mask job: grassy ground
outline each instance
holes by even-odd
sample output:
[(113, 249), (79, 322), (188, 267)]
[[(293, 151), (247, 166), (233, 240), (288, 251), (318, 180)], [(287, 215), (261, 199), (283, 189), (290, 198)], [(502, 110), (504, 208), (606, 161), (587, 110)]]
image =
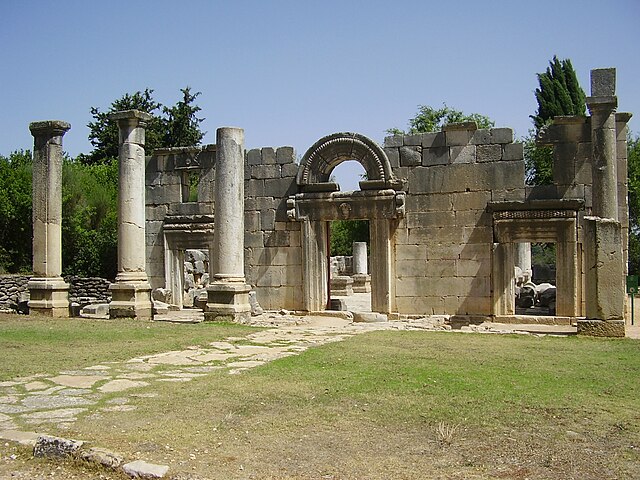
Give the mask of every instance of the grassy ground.
[(204, 323), (191, 325), (125, 320), (52, 319), (16, 315), (0, 314), (0, 349), (2, 360), (0, 366), (0, 381), (38, 373), (56, 373), (62, 370), (89, 366), (106, 361), (126, 360), (135, 356), (184, 348), (191, 345), (202, 345), (234, 335), (241, 336), (257, 330), (250, 327)]
[(137, 411), (95, 414), (74, 424), (64, 435), (84, 439), (127, 455), (170, 465), (179, 479), (304, 478), (348, 479), (352, 478), (533, 479), (640, 479), (640, 341), (485, 335), (422, 332), (375, 332), (327, 345), (234, 376), (219, 371), (197, 381), (159, 386), (159, 397), (131, 399)]

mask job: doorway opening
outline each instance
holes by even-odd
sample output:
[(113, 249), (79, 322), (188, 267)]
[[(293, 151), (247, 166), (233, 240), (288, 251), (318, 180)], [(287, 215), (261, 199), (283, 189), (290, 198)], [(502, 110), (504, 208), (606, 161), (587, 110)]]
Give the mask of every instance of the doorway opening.
[[(334, 220), (329, 222), (329, 267), (328, 308), (340, 307), (352, 311), (371, 311), (371, 281), (369, 257), (370, 246), (369, 220)], [(335, 299), (336, 306), (331, 303)]]
[(515, 310), (517, 315), (556, 316), (556, 244), (551, 242), (535, 242), (533, 243), (516, 243), (515, 248)]

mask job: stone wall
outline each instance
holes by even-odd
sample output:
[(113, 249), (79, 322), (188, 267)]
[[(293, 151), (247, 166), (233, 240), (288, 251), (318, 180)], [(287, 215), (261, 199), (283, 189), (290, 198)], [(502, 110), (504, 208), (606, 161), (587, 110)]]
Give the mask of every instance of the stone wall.
[(106, 279), (98, 277), (89, 277), (67, 276), (64, 281), (70, 284), (69, 293), (69, 302), (75, 302), (84, 305), (91, 303), (109, 303), (111, 300), (111, 294), (109, 287), (111, 282)]
[(300, 223), (289, 221), (287, 217), (287, 198), (296, 192), (296, 175), (299, 167), (295, 162), (295, 153), (292, 147), (283, 147), (277, 148), (265, 147), (247, 151), (245, 177), (245, 269), (246, 281), (256, 290), (258, 303), (265, 309), (300, 309), (302, 305), (302, 251)]
[(398, 312), (412, 314), (490, 315), (492, 311), (491, 285), (492, 219), (486, 205), (492, 201), (521, 200), (525, 199), (523, 145), (513, 142), (513, 131), (508, 128), (476, 129), (474, 123), (448, 125), (442, 132), (403, 136), (394, 136), (386, 138), (384, 149), (398, 178), (402, 179), (407, 193), (405, 218), (400, 221), (395, 234), (395, 282), (396, 308)]
[(21, 275), (0, 275), (0, 310), (12, 311), (14, 310), (21, 295), (27, 291), (27, 284), (31, 276)]
[[(64, 281), (70, 284), (69, 293), (69, 303), (74, 302), (83, 305), (91, 303), (108, 303), (111, 299), (111, 295), (109, 289), (110, 281), (99, 277), (89, 277), (67, 276)], [(14, 310), (18, 301), (22, 295), (28, 295), (27, 284), (31, 277), (26, 275), (0, 275), (0, 310)]]

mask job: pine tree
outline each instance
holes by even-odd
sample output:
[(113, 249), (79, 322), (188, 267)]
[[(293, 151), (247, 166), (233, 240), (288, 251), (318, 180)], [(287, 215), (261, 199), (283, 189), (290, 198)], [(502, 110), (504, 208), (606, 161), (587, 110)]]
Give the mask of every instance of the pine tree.
[(166, 124), (163, 142), (165, 146), (186, 146), (199, 145), (205, 133), (201, 131), (199, 125), (204, 119), (195, 116), (202, 109), (198, 106), (193, 104), (194, 101), (202, 92), (191, 94), (191, 90), (188, 86), (181, 90), (183, 96), (183, 100), (178, 102), (174, 107), (163, 107), (163, 112), (166, 116)]

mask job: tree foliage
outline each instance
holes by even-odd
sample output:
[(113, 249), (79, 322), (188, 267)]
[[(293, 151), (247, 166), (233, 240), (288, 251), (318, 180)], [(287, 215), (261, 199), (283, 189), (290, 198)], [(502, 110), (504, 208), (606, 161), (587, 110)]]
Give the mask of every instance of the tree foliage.
[(0, 155), (0, 272), (18, 273), (29, 272), (32, 267), (32, 159), (30, 151), (16, 151), (5, 157)]
[(445, 124), (454, 123), (475, 121), (479, 128), (492, 128), (496, 123), (488, 117), (477, 113), (467, 114), (450, 107), (443, 103), (442, 107), (438, 108), (424, 105), (419, 105), (417, 115), (409, 120), (409, 130), (406, 132), (396, 128), (387, 129), (387, 133), (394, 134), (406, 134), (427, 133), (440, 131)]
[(569, 59), (560, 60), (554, 56), (545, 72), (537, 75), (539, 86), (535, 91), (535, 95), (538, 105), (538, 111), (532, 118), (537, 131), (550, 122), (555, 116), (574, 115), (586, 115), (586, 95), (580, 86), (574, 69)]
[(332, 256), (341, 255), (352, 255), (353, 242), (369, 242), (369, 223), (365, 220), (338, 220), (331, 222), (330, 229), (331, 233), (330, 242), (330, 253)]
[(525, 152), (525, 159), (527, 182), (532, 185), (546, 185), (554, 183), (552, 170), (553, 162), (552, 148), (547, 146), (541, 147), (535, 145), (535, 138), (541, 129), (552, 122), (555, 116), (586, 115), (586, 96), (577, 79), (576, 73), (569, 59), (560, 60), (554, 56), (545, 72), (537, 74), (539, 86), (535, 91), (535, 95), (538, 105), (538, 109), (535, 115), (530, 116), (533, 121), (535, 130), (530, 132), (524, 140)]
[(188, 86), (181, 90), (183, 98), (171, 107), (164, 106), (153, 99), (153, 89), (146, 89), (142, 92), (138, 91), (132, 94), (125, 94), (120, 98), (113, 101), (108, 110), (102, 113), (98, 107), (91, 107), (91, 114), (94, 120), (88, 124), (90, 130), (89, 139), (93, 147), (91, 154), (80, 156), (78, 160), (86, 164), (95, 164), (108, 163), (118, 156), (119, 136), (117, 123), (108, 118), (112, 113), (123, 110), (137, 109), (153, 115), (152, 120), (148, 122), (146, 129), (145, 150), (150, 152), (157, 148), (177, 146), (185, 146), (196, 145), (200, 143), (204, 135), (200, 128), (200, 124), (204, 119), (196, 117), (196, 113), (202, 109), (193, 102), (202, 92), (192, 93)]
[(639, 220), (640, 214), (640, 136), (633, 138), (629, 135), (628, 142), (628, 189), (629, 211), (629, 273), (633, 275), (640, 275), (640, 224)]

